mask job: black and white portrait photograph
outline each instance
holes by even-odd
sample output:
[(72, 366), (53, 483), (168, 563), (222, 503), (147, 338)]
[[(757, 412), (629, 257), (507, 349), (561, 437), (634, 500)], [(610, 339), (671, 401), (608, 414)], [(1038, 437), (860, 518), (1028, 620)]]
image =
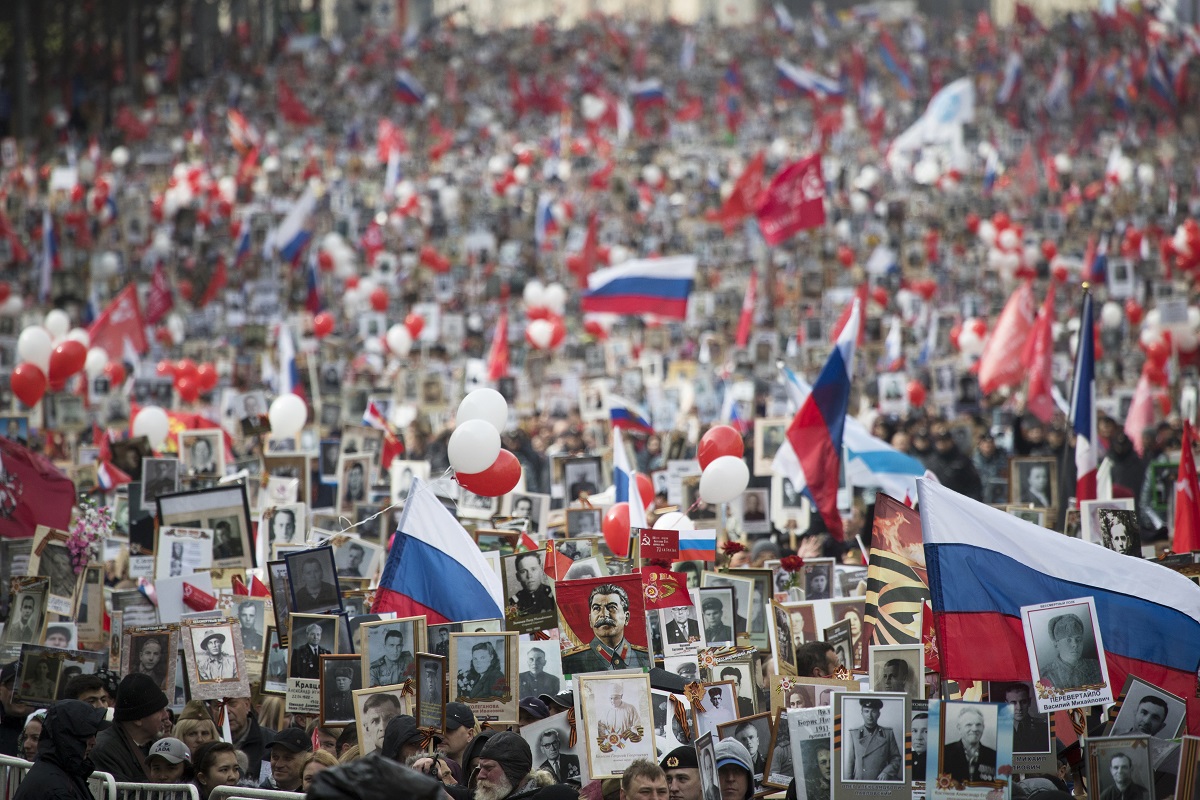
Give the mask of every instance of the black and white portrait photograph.
[(567, 534), (572, 537), (598, 536), (601, 532), (601, 521), (602, 513), (600, 508), (570, 508), (566, 510)]
[(175, 458), (149, 458), (143, 460), (143, 472), (141, 484), (142, 492), (142, 508), (154, 508), (157, 498), (161, 495), (177, 492), (179, 488), (180, 461)]
[(733, 721), (739, 717), (735, 682), (728, 680), (704, 684), (702, 700), (704, 711), (696, 709), (695, 712), (698, 734), (702, 735), (709, 732), (716, 734), (718, 726)]
[(262, 653), (264, 649), (264, 626), (266, 622), (266, 599), (259, 597), (239, 598), (235, 608), (240, 625), (240, 633), (243, 652), (248, 653)]
[(29, 705), (33, 707), (44, 707), (53, 704), (56, 699), (56, 691), (63, 663), (61, 656), (43, 648), (31, 645), (22, 645), (18, 676), (12, 690), (12, 702)]
[(383, 431), (378, 429), (361, 425), (348, 425), (341, 430), (341, 453), (342, 457), (356, 455), (369, 455), (373, 456), (372, 463), (382, 451), (383, 443)]
[(779, 417), (772, 418), (758, 418), (754, 420), (754, 476), (767, 477), (772, 475), (772, 462), (780, 446), (786, 439), (786, 429), (791, 422), (791, 418)]
[(803, 568), (803, 576), (805, 596), (805, 600), (810, 601), (825, 599), (831, 599), (833, 595), (833, 580), (834, 566), (833, 559), (806, 559)]
[(352, 655), (325, 655), (320, 658), (321, 682), (321, 697), (320, 724), (333, 726), (350, 724), (355, 720), (353, 691), (363, 689), (359, 664), (359, 657)]
[(207, 529), (164, 526), (159, 529), (157, 549), (155, 557), (155, 573), (158, 578), (175, 577), (191, 575), (198, 571), (211, 568), (214, 549), (214, 531)]
[(263, 652), (261, 682), (261, 691), (267, 694), (286, 695), (289, 659), (287, 646), (281, 646), (274, 625), (267, 625), (266, 643)]
[[(260, 523), (260, 533), (259, 540), (264, 546), (258, 556), (264, 561), (276, 558), (275, 545), (290, 545), (303, 544), (307, 538), (306, 507), (302, 502), (275, 506), (269, 506), (263, 511)], [(261, 532), (265, 529), (267, 536), (262, 538)]]
[(422, 653), (417, 655), (416, 684), (417, 707), (416, 714), (418, 725), (444, 731), (445, 723), (445, 673), (446, 661), (444, 657), (426, 653)]
[(414, 710), (411, 698), (401, 687), (370, 688), (353, 691), (360, 752), (365, 755), (381, 748), (388, 723), (397, 716), (404, 714), (411, 714)]
[(791, 621), (791, 617), (787, 609), (778, 602), (773, 600), (771, 604), (771, 611), (773, 616), (771, 649), (781, 664), (785, 664), (795, 671), (795, 651)]
[(396, 461), (389, 465), (389, 473), (391, 488), (391, 504), (400, 504), (406, 502), (414, 477), (424, 482), (429, 480), (430, 466), (427, 461), (408, 461)]
[(1105, 702), (1112, 702), (1112, 695), (1093, 598), (1089, 597), (1022, 608), (1022, 623), (1034, 682), (1046, 684), (1061, 691), (1052, 697), (1040, 694), (1036, 697), (1038, 710), (1043, 713), (1073, 706), (1061, 705), (1083, 692), (1093, 696), (1098, 689)]
[(333, 484), (337, 482), (338, 475), (337, 469), (340, 458), (340, 439), (322, 439), (318, 446), (318, 466), (321, 482), (325, 484)]
[[(674, 693), (662, 690), (651, 689), (656, 743), (660, 753), (669, 753), (677, 747), (694, 744), (695, 730), (694, 715), (686, 698), (682, 693)], [(687, 723), (686, 728), (681, 724), (680, 714)]]
[(798, 523), (806, 522), (807, 512), (803, 494), (797, 490), (793, 483), (788, 477), (774, 474), (770, 490), (771, 508), (771, 521), (777, 527), (781, 527), (794, 520)]
[(213, 531), (213, 567), (224, 568), (253, 566), (254, 554), (250, 544), (250, 523), (248, 502), (245, 485), (239, 483), (162, 496), (157, 499), (159, 519), (162, 525), (192, 528), (205, 528)]
[(127, 628), (123, 630), (121, 648), (122, 672), (127, 675), (135, 672), (147, 675), (170, 696), (174, 693), (174, 679), (179, 650), (179, 631), (156, 626), (145, 628)]
[(998, 751), (1002, 749), (998, 743), (999, 723), (998, 706), (991, 704), (945, 701), (940, 708), (943, 736), (940, 741), (940, 751), (938, 759), (938, 774), (947, 774), (955, 781), (965, 785), (985, 783), (1001, 780), (997, 758)]
[(906, 701), (904, 697), (846, 693), (838, 696), (841, 730), (834, 733), (835, 741), (840, 738), (841, 748), (834, 755), (839, 765), (839, 780), (848, 783), (905, 783), (904, 745), (906, 729)]
[(769, 711), (717, 726), (717, 739), (735, 739), (744, 746), (749, 754), (755, 783), (754, 792), (758, 793), (766, 789), (763, 784), (772, 736), (771, 716)]
[(1058, 508), (1057, 462), (1054, 457), (1015, 457), (1009, 462), (1011, 503), (1030, 505), (1039, 508)]
[(523, 520), (528, 520), (528, 533), (532, 536), (538, 536), (547, 528), (547, 519), (550, 503), (550, 496), (542, 494), (534, 494), (517, 492), (509, 494), (504, 498), (507, 515), (514, 521)]
[(1146, 745), (1147, 739), (1142, 737), (1088, 738), (1086, 747), (1089, 794), (1094, 794), (1101, 800), (1120, 800), (1124, 798), (1149, 798), (1154, 796), (1154, 778), (1150, 758), (1150, 748)]
[(1145, 735), (1164, 740), (1178, 738), (1186, 721), (1186, 700), (1162, 689), (1133, 675), (1129, 675), (1121, 695), (1120, 710), (1108, 734), (1112, 736), (1128, 736)]
[(1004, 702), (1008, 704), (1012, 717), (1014, 758), (1019, 754), (1051, 754), (1053, 743), (1051, 717), (1037, 712), (1033, 699), (1035, 692), (1032, 682), (1024, 681), (994, 682), (989, 684), (989, 697), (992, 702)]
[(48, 610), (54, 613), (69, 616), (74, 616), (76, 595), (80, 581), (80, 575), (76, 574), (70, 551), (67, 546), (69, 537), (66, 533), (39, 525), (35, 530), (33, 552), (30, 558), (29, 567), (29, 574), (49, 578), (49, 587)]
[(44, 580), (34, 580), (15, 592), (11, 602), (9, 618), (3, 629), (3, 644), (39, 644), (42, 640), (43, 629), (45, 624), (48, 583)]
[(693, 655), (667, 657), (664, 661), (664, 669), (668, 672), (677, 676), (686, 684), (699, 681), (699, 673), (697, 657)]
[(701, 588), (722, 587), (729, 587), (733, 589), (734, 595), (733, 621), (735, 634), (748, 631), (752, 597), (754, 593), (754, 583), (752, 579), (731, 574), (706, 571), (701, 576)]
[(75, 395), (57, 395), (54, 399), (54, 426), (60, 430), (70, 432), (80, 432), (87, 426), (87, 415), (83, 403), (83, 398)]
[(416, 617), (363, 623), (359, 628), (359, 649), (361, 654), (364, 684), (366, 688), (398, 684), (415, 677), (416, 661), (415, 654), (424, 649), (424, 618)]
[(293, 613), (289, 618), (290, 627), (288, 654), (289, 658), (288, 677), (295, 679), (320, 680), (321, 676), (320, 665), (322, 656), (336, 654), (340, 621), (338, 617), (329, 615), (314, 615)]
[(561, 481), (568, 503), (572, 503), (578, 500), (581, 494), (585, 493), (589, 495), (596, 494), (609, 482), (603, 480), (601, 472), (601, 458), (589, 456), (585, 457), (558, 459), (553, 462), (561, 468)]
[(1099, 512), (1105, 509), (1125, 509), (1133, 512), (1136, 503), (1133, 497), (1128, 498), (1115, 498), (1104, 500), (1084, 500), (1079, 503), (1080, 520), (1079, 525), (1079, 535), (1081, 539), (1098, 544), (1103, 544)]
[(501, 574), (505, 598), (506, 627), (521, 633), (530, 633), (557, 627), (557, 610), (552, 580), (544, 572), (545, 552), (540, 550), (533, 550), (501, 557)]
[(871, 678), (871, 690), (879, 692), (898, 692), (907, 694), (911, 700), (922, 699), (924, 695), (924, 651), (922, 645), (871, 645), (869, 649), (869, 671)]
[(268, 406), (266, 400), (265, 393), (261, 391), (252, 391), (243, 393), (235, 397), (231, 405), (233, 414), (239, 421), (239, 426), (243, 436), (253, 436), (270, 432), (270, 423), (267, 416)]
[(334, 553), (338, 576), (344, 578), (356, 578), (373, 580), (381, 565), (384, 551), (381, 546), (356, 538), (342, 535), (334, 537), (331, 541)]
[(1101, 541), (1104, 547), (1115, 552), (1139, 558), (1141, 557), (1141, 546), (1140, 531), (1135, 510), (1115, 509), (1100, 509), (1098, 513)]
[(336, 508), (339, 514), (351, 514), (355, 503), (369, 501), (369, 488), (373, 457), (369, 454), (343, 455), (339, 467), (339, 477)]
[(662, 638), (664, 656), (695, 655), (701, 646), (702, 642), (696, 606), (688, 605), (657, 610)]
[(389, 539), (395, 528), (390, 526), (386, 510), (387, 506), (383, 503), (359, 503), (354, 506), (353, 513), (351, 518), (355, 525), (354, 529), (363, 540), (380, 545), (384, 544), (382, 539), (385, 525), (389, 525), (387, 532)]
[(696, 589), (697, 606), (700, 610), (700, 624), (703, 644), (707, 647), (718, 647), (732, 645), (735, 641), (734, 588), (727, 586), (714, 586)]
[(460, 486), (457, 499), (457, 516), (461, 519), (490, 520), (500, 508), (500, 499), (495, 497), (488, 497), (477, 495)]
[(142, 476), (142, 459), (153, 456), (153, 451), (146, 437), (142, 436), (125, 440), (112, 442), (111, 447), (113, 459), (113, 463), (135, 481), (140, 481)]
[[(450, 653), (447, 664), (449, 683), (449, 700), (469, 704), (478, 719), (497, 718), (491, 722), (504, 722), (518, 717), (519, 688), (518, 635), (514, 630), (491, 633), (453, 633), (450, 637)], [(466, 622), (463, 627), (469, 630), (479, 626)]]
[[(582, 732), (578, 740), (585, 741), (589, 773), (593, 779), (618, 776), (635, 760), (642, 758), (653, 760), (657, 757), (653, 731), (653, 715), (649, 677), (645, 675), (607, 676), (585, 674), (576, 677), (576, 691), (582, 712)], [(621, 744), (613, 746), (614, 740)]]
[(211, 683), (238, 680), (240, 676), (234, 651), (235, 645), (232, 625), (191, 625), (190, 632), (190, 643), (196, 667), (196, 676), (199, 683)]
[(766, 534), (770, 532), (769, 503), (768, 489), (748, 489), (732, 502), (732, 512), (740, 521), (741, 530), (748, 535)]
[(560, 714), (522, 726), (519, 732), (529, 746), (532, 754), (534, 769), (546, 771), (554, 775), (558, 782), (581, 786), (584, 778), (583, 741), (578, 736), (574, 746), (570, 745), (571, 734), (569, 724), (565, 714)]
[(325, 546), (296, 553), (284, 554), (291, 591), (291, 608), (294, 613), (319, 614), (342, 614), (342, 605), (333, 548)]
[(561, 653), (554, 641), (532, 640), (522, 638), (519, 642), (519, 692), (520, 698), (558, 695), (565, 687), (561, 661)]
[(189, 430), (179, 432), (179, 446), (183, 474), (188, 477), (221, 477), (224, 473), (224, 444), (221, 430)]

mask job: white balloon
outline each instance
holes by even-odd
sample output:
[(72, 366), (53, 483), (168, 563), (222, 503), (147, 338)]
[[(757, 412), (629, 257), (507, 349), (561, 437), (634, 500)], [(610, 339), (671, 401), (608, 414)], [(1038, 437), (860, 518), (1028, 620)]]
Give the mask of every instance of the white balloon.
[(73, 328), (67, 333), (66, 338), (68, 340), (78, 341), (86, 347), (90, 347), (91, 343), (90, 335), (84, 328)]
[(1016, 248), (1019, 242), (1016, 232), (1010, 228), (1005, 228), (999, 235), (998, 239), (1000, 247), (1005, 250), (1010, 251)]
[(1054, 156), (1054, 167), (1058, 173), (1063, 174), (1070, 172), (1072, 170), (1073, 164), (1071, 157), (1064, 153), (1059, 153)]
[(53, 346), (51, 335), (44, 327), (33, 325), (24, 329), (19, 336), (17, 347), (18, 355), (21, 361), (31, 363), (40, 368), (43, 372), (48, 374), (50, 358)]
[(89, 377), (94, 378), (102, 374), (109, 361), (107, 353), (103, 348), (97, 347), (93, 347), (88, 352), (85, 361), (85, 371)]
[(657, 519), (654, 525), (654, 529), (665, 530), (689, 531), (695, 530), (695, 526), (692, 520), (683, 513), (678, 511), (672, 511), (664, 514)]
[(978, 227), (978, 237), (984, 244), (990, 247), (996, 242), (997, 233), (994, 224), (989, 220), (982, 220)]
[(538, 319), (530, 322), (527, 327), (527, 337), (536, 348), (540, 350), (544, 350), (550, 347), (553, 336), (553, 324), (547, 320), (542, 319)]
[(125, 146), (118, 146), (112, 151), (111, 158), (114, 165), (119, 168), (124, 167), (130, 161), (130, 152)]
[(1157, 307), (1146, 312), (1143, 324), (1146, 327), (1156, 331), (1161, 331), (1162, 327), (1161, 318), (1161, 311)]
[(728, 502), (744, 492), (749, 482), (749, 471), (744, 459), (734, 456), (721, 456), (710, 463), (702, 473), (699, 486), (699, 495), (706, 503), (715, 504)]
[(960, 349), (966, 356), (978, 356), (982, 354), (984, 341), (973, 329), (964, 326), (964, 330), (960, 334), (958, 340)]
[(447, 453), (450, 465), (458, 472), (466, 474), (475, 474), (485, 471), (496, 461), (502, 446), (499, 431), (488, 422), (481, 419), (472, 419), (465, 422), (458, 423), (449, 440)]
[(567, 298), (567, 293), (564, 287), (557, 282), (546, 287), (543, 294), (543, 298), (547, 306), (555, 313), (561, 316), (565, 313), (565, 305)]
[(143, 436), (147, 438), (152, 449), (156, 451), (161, 450), (165, 443), (169, 434), (169, 420), (167, 414), (160, 406), (146, 406), (139, 411), (132, 424), (132, 433), (134, 437)]
[(501, 394), (493, 389), (484, 387), (476, 389), (467, 394), (461, 402), (457, 412), (456, 419), (458, 424), (472, 420), (482, 420), (493, 426), (498, 431), (502, 431), (506, 427), (509, 413), (507, 402)]
[(14, 294), (8, 297), (0, 307), (0, 314), (7, 316), (17, 316), (24, 310), (24, 301), (18, 296)]
[(44, 326), (54, 340), (65, 336), (70, 329), (70, 317), (66, 312), (60, 309), (53, 309), (47, 313), (44, 319)]
[(1124, 315), (1121, 305), (1113, 301), (1108, 301), (1103, 305), (1100, 315), (1101, 323), (1104, 328), (1113, 329), (1117, 328), (1121, 325)]
[(1195, 331), (1190, 329), (1182, 329), (1173, 334), (1173, 343), (1180, 352), (1185, 352), (1189, 353), (1194, 351), (1199, 341)]
[(307, 420), (307, 407), (303, 400), (295, 394), (288, 393), (276, 397), (269, 408), (268, 415), (272, 433), (280, 438), (287, 438), (297, 435), (303, 428)]
[(387, 332), (385, 337), (389, 350), (395, 355), (402, 357), (407, 356), (411, 349), (413, 343), (412, 336), (405, 325), (397, 323), (390, 327)]
[(545, 287), (539, 280), (532, 280), (525, 285), (523, 292), (523, 299), (526, 306), (532, 308), (539, 308), (545, 306)]
[(866, 213), (869, 207), (869, 198), (865, 193), (855, 191), (850, 195), (850, 204), (852, 212), (859, 215)]
[(1144, 327), (1139, 335), (1140, 344), (1144, 347), (1149, 347), (1161, 341), (1162, 337), (1161, 332), (1156, 328)]

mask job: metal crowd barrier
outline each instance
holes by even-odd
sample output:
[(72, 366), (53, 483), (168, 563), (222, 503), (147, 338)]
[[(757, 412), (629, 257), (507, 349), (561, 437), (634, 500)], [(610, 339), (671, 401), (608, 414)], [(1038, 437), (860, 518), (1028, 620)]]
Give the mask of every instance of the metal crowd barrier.
[(117, 785), (115, 779), (111, 774), (98, 771), (94, 771), (88, 780), (88, 785), (95, 800), (117, 800)]
[(11, 800), (28, 770), (32, 767), (32, 763), (17, 757), (0, 755), (0, 799), (5, 800)]
[(197, 787), (193, 784), (161, 784), (126, 782), (116, 782), (116, 797), (120, 800), (200, 800)]
[(209, 796), (209, 800), (301, 800), (305, 797), (304, 793), (233, 786), (218, 786), (213, 788)]

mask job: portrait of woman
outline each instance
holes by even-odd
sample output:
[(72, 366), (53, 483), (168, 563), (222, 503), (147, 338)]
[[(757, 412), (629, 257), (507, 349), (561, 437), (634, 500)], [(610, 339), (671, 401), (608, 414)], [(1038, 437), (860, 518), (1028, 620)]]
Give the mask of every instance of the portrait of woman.
[(469, 665), (460, 663), (457, 678), (458, 696), (464, 698), (479, 699), (500, 697), (506, 694), (509, 690), (501, 654), (490, 640), (476, 642), (470, 649)]

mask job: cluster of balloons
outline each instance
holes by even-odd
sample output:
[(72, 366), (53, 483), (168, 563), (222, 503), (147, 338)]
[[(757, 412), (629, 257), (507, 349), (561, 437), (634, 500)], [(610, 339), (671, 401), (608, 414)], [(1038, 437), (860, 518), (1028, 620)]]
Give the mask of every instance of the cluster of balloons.
[(982, 355), (988, 330), (986, 320), (972, 317), (952, 327), (950, 333), (951, 343), (965, 356), (969, 358), (976, 358)]
[(566, 329), (563, 317), (567, 296), (566, 290), (560, 283), (553, 283), (547, 286), (536, 280), (532, 280), (524, 286), (523, 297), (526, 315), (530, 321), (526, 327), (526, 339), (533, 348), (540, 350), (550, 350), (558, 348), (566, 338)]
[(459, 484), (476, 495), (487, 497), (495, 497), (511, 492), (521, 477), (521, 467), (514, 454), (501, 447), (500, 432), (507, 423), (509, 412), (507, 402), (500, 393), (490, 388), (478, 388), (467, 394), (460, 403), (456, 417), (456, 425), (448, 443), (448, 458)]
[(644, 473), (635, 473), (633, 477), (636, 493), (630, 500), (615, 503), (606, 510), (602, 523), (602, 532), (608, 545), (615, 555), (625, 558), (628, 554), (631, 526), (630, 502), (639, 501), (647, 511), (653, 504), (654, 498), (653, 481)]
[(709, 429), (699, 442), (697, 457), (702, 471), (699, 486), (699, 498), (710, 505), (728, 502), (743, 493), (748, 486), (750, 475), (744, 459), (744, 446), (741, 434), (733, 426), (719, 425)]
[(48, 388), (57, 391), (65, 390), (68, 379), (85, 370), (90, 358), (99, 375), (107, 364), (107, 354), (99, 348), (93, 348), (94, 355), (89, 354), (90, 338), (89, 333), (81, 328), (71, 328), (68, 314), (58, 308), (46, 313), (42, 325), (32, 325), (25, 328), (18, 337), (17, 352), (20, 361), (11, 374), (11, 386), (16, 396), (27, 406), (33, 406), (41, 399)]
[(1160, 244), (1160, 250), (1164, 263), (1173, 265), (1178, 269), (1186, 273), (1194, 273), (1200, 269), (1200, 224), (1195, 220), (1190, 218), (1176, 228), (1173, 236), (1169, 239), (1164, 238)]
[(159, 362), (156, 366), (157, 375), (172, 378), (174, 388), (184, 402), (194, 404), (201, 394), (210, 392), (216, 387), (219, 377), (215, 365), (207, 362), (198, 365), (191, 359), (186, 358), (176, 362), (165, 360)]

